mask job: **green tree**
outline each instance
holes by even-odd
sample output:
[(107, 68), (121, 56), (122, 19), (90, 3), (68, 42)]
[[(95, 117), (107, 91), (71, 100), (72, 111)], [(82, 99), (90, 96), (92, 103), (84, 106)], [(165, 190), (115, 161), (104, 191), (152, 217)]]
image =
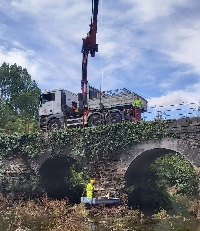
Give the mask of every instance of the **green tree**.
[(167, 187), (173, 187), (176, 189), (176, 193), (179, 194), (183, 194), (189, 196), (193, 196), (197, 195), (198, 185), (198, 177), (194, 168), (183, 156), (177, 153), (175, 154), (169, 154), (157, 159), (151, 166), (151, 170), (156, 171), (157, 173), (157, 177), (158, 177), (157, 181), (159, 185), (164, 185)]
[(10, 130), (16, 131), (17, 123), (21, 123), (25, 121), (31, 123), (35, 122), (38, 118), (38, 99), (40, 94), (40, 90), (37, 85), (37, 84), (33, 79), (32, 81), (27, 69), (21, 67), (16, 64), (10, 66), (10, 65), (4, 62), (0, 68), (0, 98), (1, 102), (0, 111), (0, 129), (8, 131), (12, 131)]
[(176, 153), (177, 154), (168, 154), (164, 156), (159, 158), (152, 164), (147, 172), (143, 174), (137, 176), (136, 181), (134, 181), (132, 177), (132, 182), (130, 181), (125, 190), (129, 197), (129, 204), (134, 206), (138, 206), (141, 208), (149, 208), (147, 207), (156, 208), (165, 207), (171, 204), (172, 194), (178, 195), (185, 195), (190, 198), (195, 198), (198, 194), (198, 177), (196, 172), (193, 166), (180, 154)]
[(12, 125), (14, 121), (15, 123), (16, 118), (16, 114), (13, 110), (11, 104), (10, 106), (9, 102), (0, 98), (0, 132), (5, 132), (6, 129), (8, 129), (8, 134), (11, 128), (12, 131)]

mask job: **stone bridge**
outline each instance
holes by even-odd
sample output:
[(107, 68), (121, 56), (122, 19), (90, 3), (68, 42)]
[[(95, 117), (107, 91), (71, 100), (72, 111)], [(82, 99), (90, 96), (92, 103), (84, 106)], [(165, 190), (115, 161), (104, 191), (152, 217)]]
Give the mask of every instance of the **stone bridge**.
[(120, 149), (101, 156), (88, 162), (83, 162), (81, 157), (79, 156), (74, 157), (73, 151), (69, 149), (64, 150), (60, 155), (54, 158), (51, 158), (51, 150), (46, 150), (43, 155), (33, 158), (17, 157), (10, 159), (4, 159), (1, 164), (4, 182), (3, 186), (9, 188), (12, 192), (12, 186), (7, 187), (16, 183), (20, 186), (22, 186), (24, 182), (32, 182), (36, 184), (39, 182), (42, 186), (43, 190), (45, 190), (50, 194), (56, 191), (62, 192), (59, 197), (66, 196), (65, 191), (68, 186), (66, 184), (66, 175), (69, 174), (69, 168), (74, 164), (78, 163), (80, 168), (83, 167), (89, 175), (96, 178), (98, 187), (102, 193), (111, 192), (122, 189), (127, 181), (134, 178), (139, 174), (147, 171), (149, 167), (157, 158), (169, 153), (179, 153), (185, 157), (193, 166), (197, 171), (200, 167), (200, 118), (185, 118), (171, 121), (170, 125), (163, 131), (178, 134), (177, 138), (150, 139), (139, 143), (136, 143), (124, 150)]

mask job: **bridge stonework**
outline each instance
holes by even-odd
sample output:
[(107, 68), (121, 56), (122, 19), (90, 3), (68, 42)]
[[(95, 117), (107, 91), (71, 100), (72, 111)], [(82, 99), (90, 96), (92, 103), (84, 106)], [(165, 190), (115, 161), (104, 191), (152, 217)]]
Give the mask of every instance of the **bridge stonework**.
[(109, 153), (100, 160), (93, 162), (91, 166), (93, 175), (97, 178), (98, 187), (103, 189), (107, 189), (107, 192), (119, 191), (125, 187), (126, 181), (130, 180), (134, 180), (137, 176), (139, 174), (146, 172), (152, 163), (158, 158), (166, 154), (173, 153), (179, 153), (182, 155), (190, 162), (199, 175), (200, 165), (200, 118), (182, 118), (184, 119), (175, 120), (170, 123), (169, 127), (165, 129), (165, 133), (171, 133), (176, 134), (176, 138), (170, 138), (168, 137), (160, 139), (154, 139), (136, 143), (129, 147), (125, 150), (119, 150)]
[[(126, 176), (128, 175), (133, 177), (148, 170), (149, 167), (157, 158), (169, 153), (174, 153), (178, 152), (182, 155), (193, 165), (197, 172), (199, 172), (200, 166), (200, 118), (187, 118), (171, 121), (170, 125), (165, 130), (166, 133), (173, 133), (177, 135), (174, 139), (169, 137), (158, 139), (152, 139), (131, 145), (125, 150), (120, 149), (107, 154), (102, 155), (98, 158), (93, 160), (85, 164), (87, 165), (89, 174), (97, 179), (97, 185), (100, 190), (98, 191), (104, 194), (108, 192), (113, 193), (120, 190), (124, 187), (126, 180)], [(40, 179), (40, 170), (43, 165), (51, 156), (51, 150), (46, 150), (43, 155), (31, 159), (29, 158), (15, 158), (7, 160), (6, 159), (2, 160), (1, 165), (3, 175), (5, 182), (16, 181), (20, 182), (30, 180), (31, 173), (36, 178)], [(75, 158), (77, 162), (82, 163), (82, 158), (74, 155), (73, 151), (67, 148), (63, 151), (62, 156)]]

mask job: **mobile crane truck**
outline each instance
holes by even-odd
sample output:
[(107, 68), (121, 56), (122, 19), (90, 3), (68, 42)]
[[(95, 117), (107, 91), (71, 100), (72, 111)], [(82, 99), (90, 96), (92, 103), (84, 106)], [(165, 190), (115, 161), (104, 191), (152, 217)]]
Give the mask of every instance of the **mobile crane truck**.
[(39, 115), (40, 127), (44, 130), (54, 130), (67, 127), (88, 126), (90, 127), (105, 124), (119, 123), (123, 121), (133, 121), (142, 119), (137, 113), (137, 110), (132, 106), (135, 99), (142, 99), (142, 108), (140, 108), (140, 112), (142, 113), (147, 111), (147, 101), (140, 96), (124, 88), (111, 91), (101, 91), (92, 87), (88, 84), (87, 75), (88, 54), (90, 53), (91, 57), (95, 57), (95, 52), (98, 52), (98, 44), (96, 44), (97, 20), (99, 0), (92, 0), (92, 13), (90, 29), (85, 38), (83, 38), (82, 53), (83, 56), (82, 61), (82, 70), (81, 93), (76, 94), (68, 90), (61, 89), (45, 90), (40, 96)]

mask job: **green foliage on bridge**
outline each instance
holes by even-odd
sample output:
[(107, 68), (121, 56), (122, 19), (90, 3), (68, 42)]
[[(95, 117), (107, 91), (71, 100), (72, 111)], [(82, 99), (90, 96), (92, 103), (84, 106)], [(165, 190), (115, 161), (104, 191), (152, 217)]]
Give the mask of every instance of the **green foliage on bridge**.
[(11, 135), (4, 134), (0, 134), (0, 150), (1, 156), (26, 155), (33, 157), (39, 155), (43, 153), (45, 149), (51, 149), (54, 155), (59, 154), (67, 147), (69, 147), (73, 150), (75, 155), (85, 156), (86, 157), (95, 155), (100, 152), (107, 153), (119, 149), (124, 149), (131, 145), (145, 140), (154, 139), (160, 139), (164, 137), (175, 137), (175, 134), (166, 133), (163, 129), (167, 128), (170, 122), (168, 121), (160, 121), (146, 122), (142, 121), (142, 122), (131, 123), (131, 122), (88, 128), (70, 129), (54, 131), (47, 134), (41, 133), (37, 133), (23, 134), (15, 133)]

